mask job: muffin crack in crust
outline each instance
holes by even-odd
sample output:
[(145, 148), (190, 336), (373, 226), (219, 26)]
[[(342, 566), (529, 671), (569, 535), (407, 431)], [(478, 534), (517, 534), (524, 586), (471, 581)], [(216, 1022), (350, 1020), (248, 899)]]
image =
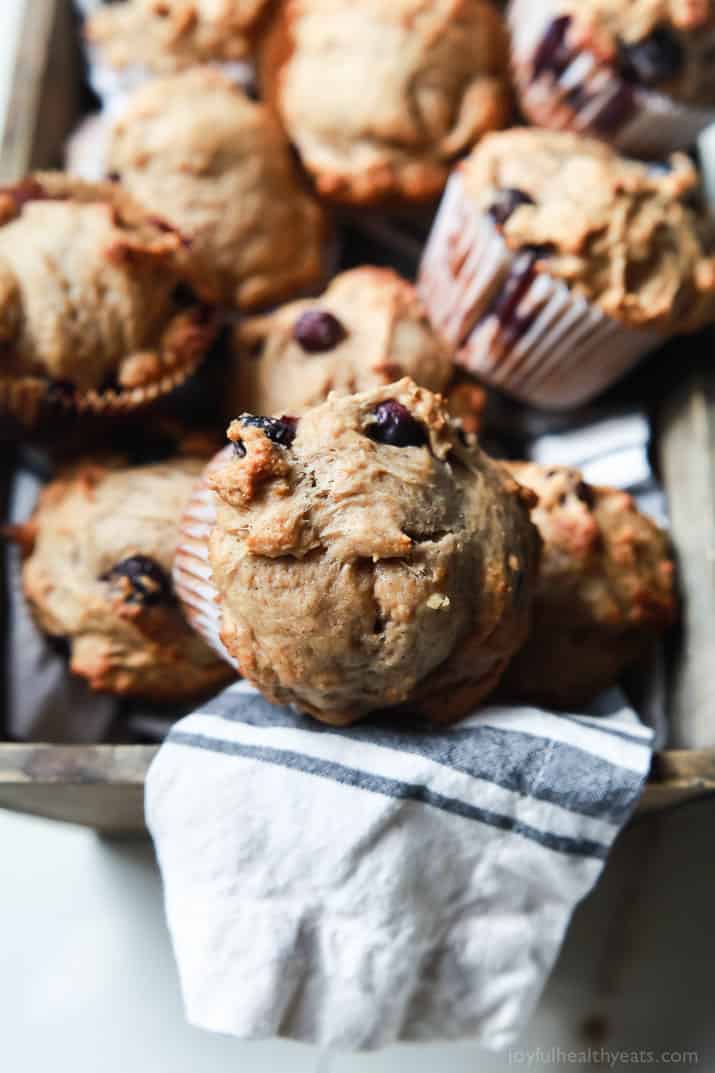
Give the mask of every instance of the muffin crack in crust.
[[(532, 497), (479, 451), (462, 443), (441, 399), (406, 379), (372, 392), (354, 396), (333, 396), (301, 417), (289, 444), (274, 441), (257, 423), (232, 422), (228, 439), (241, 441), (246, 451), (210, 468), (208, 481), (216, 496), (217, 521), (209, 540), (209, 560), (220, 601), (223, 642), (246, 676), (276, 703), (292, 703), (328, 723), (349, 723), (375, 710), (408, 703), (434, 720), (448, 722), (466, 715), (494, 683), (526, 633), (539, 538), (527, 518)], [(388, 407), (390, 428), (374, 435), (376, 413)]]
[(444, 185), (451, 162), (487, 132), (505, 124), (510, 109), (506, 37), (499, 12), (484, 0), (367, 0), (351, 7), (337, 0), (288, 0), (278, 8), (263, 45), (261, 71), (267, 97), (274, 102), (290, 136), (322, 194), (344, 202), (369, 203), (393, 199), (422, 200), (436, 197)]

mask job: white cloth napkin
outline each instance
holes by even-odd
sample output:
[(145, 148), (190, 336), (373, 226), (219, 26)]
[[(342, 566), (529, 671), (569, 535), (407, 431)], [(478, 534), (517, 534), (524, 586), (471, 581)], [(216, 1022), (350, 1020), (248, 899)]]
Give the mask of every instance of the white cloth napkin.
[[(164, 879), (166, 908), (188, 1019), (197, 1026), (251, 1040), (279, 1035), (345, 1051), (378, 1048), (400, 1040), (472, 1039), (492, 1049), (507, 1046), (526, 1022), (549, 974), (574, 908), (595, 884), (612, 843), (636, 803), (650, 763), (653, 734), (615, 689), (588, 713), (560, 715), (529, 708), (485, 708), (448, 731), (428, 732), (377, 722), (336, 730), (264, 701), (247, 683), (238, 683), (172, 728), (147, 777), (146, 813)], [(535, 440), (531, 454), (541, 462), (583, 465), (587, 478), (645, 494), (642, 505), (661, 512), (663, 506), (648, 464), (648, 422), (632, 412)]]
[(637, 800), (650, 763), (652, 735), (615, 690), (588, 716), (557, 716), (534, 709), (487, 708), (445, 732), (417, 731), (379, 721), (338, 730), (269, 703), (242, 681), (173, 727), (148, 774), (145, 811), (163, 875), (167, 916), (189, 1022), (246, 1040), (282, 1036), (340, 1050), (377, 1049), (395, 1042), (470, 1038), (492, 1049), (508, 1045), (529, 1017), (556, 957), (573, 909), (595, 884), (611, 845)]

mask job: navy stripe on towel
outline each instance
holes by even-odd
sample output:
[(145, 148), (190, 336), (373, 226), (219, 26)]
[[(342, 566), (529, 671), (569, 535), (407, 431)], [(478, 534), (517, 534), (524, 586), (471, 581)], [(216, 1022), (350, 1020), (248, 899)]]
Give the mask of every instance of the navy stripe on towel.
[(239, 756), (289, 768), (361, 789), (365, 791), (399, 799), (411, 800), (503, 830), (507, 830), (555, 851), (569, 855), (605, 859), (609, 848), (595, 841), (559, 835), (538, 829), (510, 817), (433, 792), (423, 785), (404, 782), (372, 774), (319, 758), (315, 758), (287, 750), (282, 750), (227, 741), (181, 731), (172, 731), (167, 738), (168, 743), (185, 746), (227, 755)]
[(287, 727), (316, 734), (338, 734), (342, 737), (426, 758), (434, 762), (499, 786), (504, 789), (617, 825), (628, 817), (642, 782), (641, 776), (575, 746), (541, 738), (537, 735), (485, 725), (462, 728), (455, 726), (447, 732), (397, 729), (386, 722), (368, 722), (336, 729), (294, 712), (288, 708), (271, 705), (260, 696), (225, 692), (212, 700), (198, 713), (259, 727)]

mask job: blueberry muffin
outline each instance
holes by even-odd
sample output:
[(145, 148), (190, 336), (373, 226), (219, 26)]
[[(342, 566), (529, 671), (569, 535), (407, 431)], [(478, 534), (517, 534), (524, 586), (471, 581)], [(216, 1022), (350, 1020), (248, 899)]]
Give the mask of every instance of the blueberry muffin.
[(505, 463), (508, 472), (539, 497), (531, 516), (543, 539), (541, 566), (534, 600), (532, 628), (526, 643), (513, 660), (500, 685), (499, 693), (509, 698), (561, 708), (579, 709), (614, 682), (675, 619), (674, 565), (666, 536), (652, 521), (639, 512), (631, 496), (624, 491), (588, 485), (577, 470), (526, 463)]
[(160, 702), (184, 701), (221, 686), (233, 673), (186, 624), (172, 589), (171, 574), (180, 516), (203, 464), (202, 459), (179, 459), (170, 462), (127, 468), (110, 464), (83, 463), (51, 482), (42, 493), (32, 519), (15, 534), (27, 553), (23, 571), (23, 588), (38, 625), (51, 636), (66, 640), (70, 647), (72, 672), (85, 678), (94, 690)]
[(52, 387), (78, 405), (124, 409), (157, 397), (186, 379), (203, 358), (215, 335), (215, 317), (199, 304), (179, 307), (174, 299), (177, 285), (191, 273), (182, 236), (155, 216), (150, 215), (113, 183), (84, 183), (59, 173), (39, 173), (16, 186), (0, 189), (0, 409), (4, 403), (11, 409), (14, 398), (45, 398)]
[(217, 518), (209, 539), (208, 555), (220, 605), (223, 643), (246, 677), (277, 703), (291, 703), (329, 724), (348, 724), (377, 709), (402, 705), (444, 724), (466, 716), (496, 683), (509, 660), (526, 637), (539, 538), (527, 515), (533, 497), (453, 427), (442, 398), (405, 380), (353, 397), (335, 395), (297, 420), (257, 418), (246, 413), (231, 424), (228, 435), (234, 451), (209, 468), (208, 481), (215, 494)]
[(623, 157), (601, 142), (568, 133), (522, 128), (489, 135), (459, 167), (447, 191), (422, 260), (418, 286), (434, 324), (459, 350), (459, 360), (472, 372), (532, 404), (562, 408), (584, 402), (618, 378), (644, 354), (673, 335), (694, 331), (715, 319), (715, 233), (712, 220), (700, 203), (697, 174), (689, 158), (677, 154), (658, 167)]
[(715, 118), (715, 3), (711, 0), (647, 0), (637, 3), (623, 3), (618, 0), (512, 0), (509, 16), (512, 38), (514, 72), (522, 109), (533, 123), (555, 129), (568, 129), (598, 137), (628, 153), (656, 157), (693, 144), (699, 132)]
[(435, 198), (442, 190), (452, 163), (471, 148), (485, 132), (504, 126), (509, 116), (508, 51), (502, 15), (486, 0), (365, 0), (353, 5), (337, 0), (286, 0), (278, 5), (260, 53), (260, 77), (265, 94), (273, 103), (321, 195), (356, 205), (380, 203), (411, 204)]
[(212, 61), (233, 61), (242, 59), (250, 52), (261, 16), (267, 7), (267, 0), (126, 0), (102, 6), (86, 21), (85, 32), (88, 42), (97, 48), (104, 62), (117, 69), (140, 65), (154, 74), (167, 74)]
[(244, 309), (252, 309), (296, 294), (320, 281), (326, 234), (325, 216), (315, 201), (304, 191), (282, 130), (267, 106), (252, 100), (216, 69), (200, 68), (148, 83), (135, 92), (112, 131), (107, 167), (148, 210), (163, 216), (190, 240), (192, 259), (199, 269), (201, 294)]
[(236, 360), (232, 385), (226, 396), (232, 416), (243, 410), (258, 414), (299, 414), (326, 399), (332, 390), (345, 395), (369, 390), (408, 376), (421, 386), (440, 392), (447, 385), (453, 368), (451, 348), (432, 330), (423, 305), (413, 286), (390, 269), (360, 267), (338, 275), (319, 298), (287, 304), (267, 316), (244, 319), (236, 330)]

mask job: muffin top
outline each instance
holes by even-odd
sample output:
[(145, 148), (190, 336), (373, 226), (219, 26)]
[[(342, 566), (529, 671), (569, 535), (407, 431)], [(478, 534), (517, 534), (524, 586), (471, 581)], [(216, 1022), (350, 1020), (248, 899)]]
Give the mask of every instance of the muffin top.
[(361, 395), (333, 396), (296, 421), (242, 416), (229, 427), (234, 452), (219, 457), (208, 479), (217, 496), (217, 522), (210, 538), (209, 557), (222, 608), (222, 639), (245, 675), (275, 702), (293, 703), (327, 723), (347, 724), (376, 709), (407, 703), (435, 720), (447, 721), (465, 716), (497, 679), (526, 634), (538, 538), (529, 520), (524, 491), (474, 445), (468, 446), (450, 421), (443, 399), (406, 380)]
[(299, 414), (326, 399), (332, 390), (344, 394), (367, 391), (409, 375), (419, 385), (439, 392), (446, 386), (452, 371), (452, 351), (431, 327), (423, 305), (412, 285), (390, 269), (362, 267), (339, 274), (319, 298), (285, 305), (270, 315), (243, 320), (236, 330), (237, 367), (233, 387), (227, 395), (234, 414), (243, 410), (258, 414)]
[(694, 202), (698, 187), (697, 171), (686, 156), (675, 154), (666, 165), (649, 165), (619, 156), (605, 144), (569, 133), (523, 128), (487, 136), (459, 168), (468, 197), (490, 214), (510, 247), (530, 255), (536, 269), (564, 281), (571, 289), (599, 306), (605, 313), (631, 327), (667, 334), (694, 330), (715, 318), (715, 234), (710, 216)]
[(500, 13), (486, 0), (365, 0), (351, 5), (339, 0), (285, 0), (269, 29), (261, 57), (262, 78), (268, 98), (274, 102), (297, 149), (323, 195), (345, 202), (362, 204), (391, 200), (412, 202), (436, 197), (445, 183), (450, 166), (486, 132), (504, 125), (510, 110), (506, 37)]
[(103, 387), (109, 380), (127, 388), (153, 383), (170, 369), (193, 359), (207, 347), (215, 331), (211, 320), (199, 309), (177, 312), (171, 300), (175, 287), (188, 270), (183, 241), (177, 232), (149, 214), (114, 184), (85, 183), (58, 173), (40, 173), (13, 187), (0, 189), (0, 377), (36, 377), (68, 383), (81, 392)]
[(613, 63), (623, 78), (637, 87), (663, 92), (687, 103), (715, 106), (715, 71), (712, 61), (712, 49), (715, 42), (715, 2), (711, 0), (638, 0), (628, 3), (617, 0), (560, 0), (555, 6), (556, 16), (570, 20), (565, 24), (569, 43), (574, 48), (590, 51), (602, 62)]
[(648, 518), (639, 512), (632, 497), (624, 491), (587, 484), (576, 469), (530, 463), (503, 463), (509, 473), (539, 497), (531, 516), (544, 542), (534, 604), (532, 629), (525, 645), (507, 671), (502, 690), (530, 700), (566, 706), (584, 703), (616, 681), (623, 668), (633, 661), (656, 635), (673, 622), (675, 611), (674, 566), (665, 534)]
[(198, 68), (178, 75), (148, 82), (133, 94), (110, 139), (108, 167), (151, 212), (160, 213), (188, 237), (197, 274), (195, 286), (208, 297), (244, 308), (255, 308), (295, 293), (319, 280), (326, 227), (322, 210), (303, 188), (283, 132), (268, 106), (255, 102), (216, 69)]
[(267, 7), (267, 0), (128, 0), (102, 6), (86, 21), (85, 34), (90, 43), (99, 47), (109, 65), (120, 69), (139, 64), (156, 74), (170, 73), (207, 62), (218, 61), (232, 61), (243, 58), (250, 50), (260, 16)]
[(204, 463), (201, 459), (179, 459), (164, 463), (126, 468), (118, 464), (81, 463), (50, 483), (43, 491), (31, 520), (17, 535), (28, 552), (23, 569), (23, 586), (37, 622), (49, 635), (66, 639), (71, 646), (71, 671), (88, 679), (92, 689), (162, 701), (182, 700), (217, 686), (231, 678), (231, 671), (187, 625), (173, 594), (171, 572), (181, 514)]

